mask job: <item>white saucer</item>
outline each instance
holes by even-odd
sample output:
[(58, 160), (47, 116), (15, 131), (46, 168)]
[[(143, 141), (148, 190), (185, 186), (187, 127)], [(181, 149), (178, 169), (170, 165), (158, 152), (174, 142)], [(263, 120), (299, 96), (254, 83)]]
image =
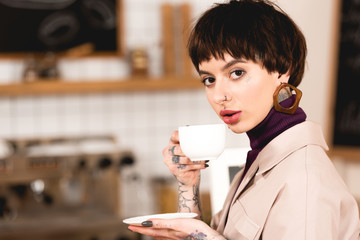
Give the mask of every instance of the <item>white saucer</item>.
[(167, 213), (163, 214), (159, 214), (142, 216), (125, 219), (122, 221), (126, 224), (132, 225), (141, 226), (141, 223), (148, 220), (149, 219), (157, 218), (160, 219), (167, 219), (186, 218), (193, 218), (197, 216), (197, 213)]

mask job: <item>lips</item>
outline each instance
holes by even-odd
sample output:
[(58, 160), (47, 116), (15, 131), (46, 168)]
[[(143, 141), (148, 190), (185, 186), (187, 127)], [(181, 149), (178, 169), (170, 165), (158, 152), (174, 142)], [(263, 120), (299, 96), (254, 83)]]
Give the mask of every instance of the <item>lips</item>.
[(220, 115), (225, 123), (228, 124), (232, 124), (238, 122), (239, 119), (241, 115), (241, 111), (229, 110), (221, 110), (220, 113)]

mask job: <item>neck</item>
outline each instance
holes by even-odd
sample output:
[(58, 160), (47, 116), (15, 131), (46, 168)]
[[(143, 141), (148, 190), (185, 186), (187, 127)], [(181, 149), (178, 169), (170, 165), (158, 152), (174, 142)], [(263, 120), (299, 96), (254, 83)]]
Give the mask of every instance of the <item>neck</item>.
[[(259, 124), (251, 130), (247, 132), (250, 142), (251, 149), (248, 153), (248, 155), (245, 170), (247, 170), (254, 161), (259, 153), (270, 141), (283, 132), (289, 128), (306, 120), (306, 115), (302, 109), (298, 107), (294, 114), (288, 114), (275, 111), (274, 108), (272, 108), (266, 118)], [(295, 99), (295, 95), (285, 100), (280, 103), (282, 107), (290, 107), (293, 103)]]

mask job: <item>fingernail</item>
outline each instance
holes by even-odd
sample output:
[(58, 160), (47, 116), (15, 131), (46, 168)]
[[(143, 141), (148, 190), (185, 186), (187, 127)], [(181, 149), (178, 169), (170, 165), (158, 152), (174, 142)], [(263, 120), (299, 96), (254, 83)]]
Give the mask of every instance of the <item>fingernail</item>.
[(210, 161), (210, 160), (206, 160), (205, 163), (211, 162)]
[(144, 227), (152, 227), (153, 226), (153, 222), (151, 221), (145, 221), (140, 224)]
[(205, 168), (208, 168), (210, 166), (207, 164), (205, 164)]

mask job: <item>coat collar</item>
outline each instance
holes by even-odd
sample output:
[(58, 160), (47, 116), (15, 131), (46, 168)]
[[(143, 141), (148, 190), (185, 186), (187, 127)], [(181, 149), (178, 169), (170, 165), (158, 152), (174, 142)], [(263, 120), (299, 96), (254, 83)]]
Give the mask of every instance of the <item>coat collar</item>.
[(293, 152), (307, 145), (316, 145), (320, 146), (326, 150), (329, 150), (323, 137), (321, 126), (319, 124), (309, 121), (304, 122), (296, 125), (280, 134), (265, 146), (259, 154), (244, 177), (240, 185), (238, 185), (243, 171), (238, 174), (234, 180), (230, 189), (224, 206), (223, 213), (218, 226), (218, 231), (222, 232), (224, 230), (226, 221), (230, 207), (234, 204), (239, 197), (251, 184), (252, 179), (258, 174), (264, 174), (270, 170), (282, 161)]
[(308, 145), (316, 145), (321, 146), (324, 150), (328, 150), (328, 147), (323, 136), (323, 133), (320, 125), (316, 123), (309, 121), (304, 122), (296, 125), (280, 134), (265, 146), (259, 154), (241, 183), (235, 195), (234, 200), (238, 198), (255, 174), (263, 174), (270, 170), (282, 161), (289, 155), (295, 151)]
[(277, 137), (270, 142), (259, 154), (256, 160), (258, 163), (259, 169), (258, 174), (262, 174), (268, 171), (281, 162), (282, 160), (293, 152), (308, 145), (316, 145), (321, 146), (324, 150), (328, 150), (328, 147), (324, 139), (322, 130), (320, 125), (316, 123), (310, 121), (306, 121), (287, 130), (282, 133)]

